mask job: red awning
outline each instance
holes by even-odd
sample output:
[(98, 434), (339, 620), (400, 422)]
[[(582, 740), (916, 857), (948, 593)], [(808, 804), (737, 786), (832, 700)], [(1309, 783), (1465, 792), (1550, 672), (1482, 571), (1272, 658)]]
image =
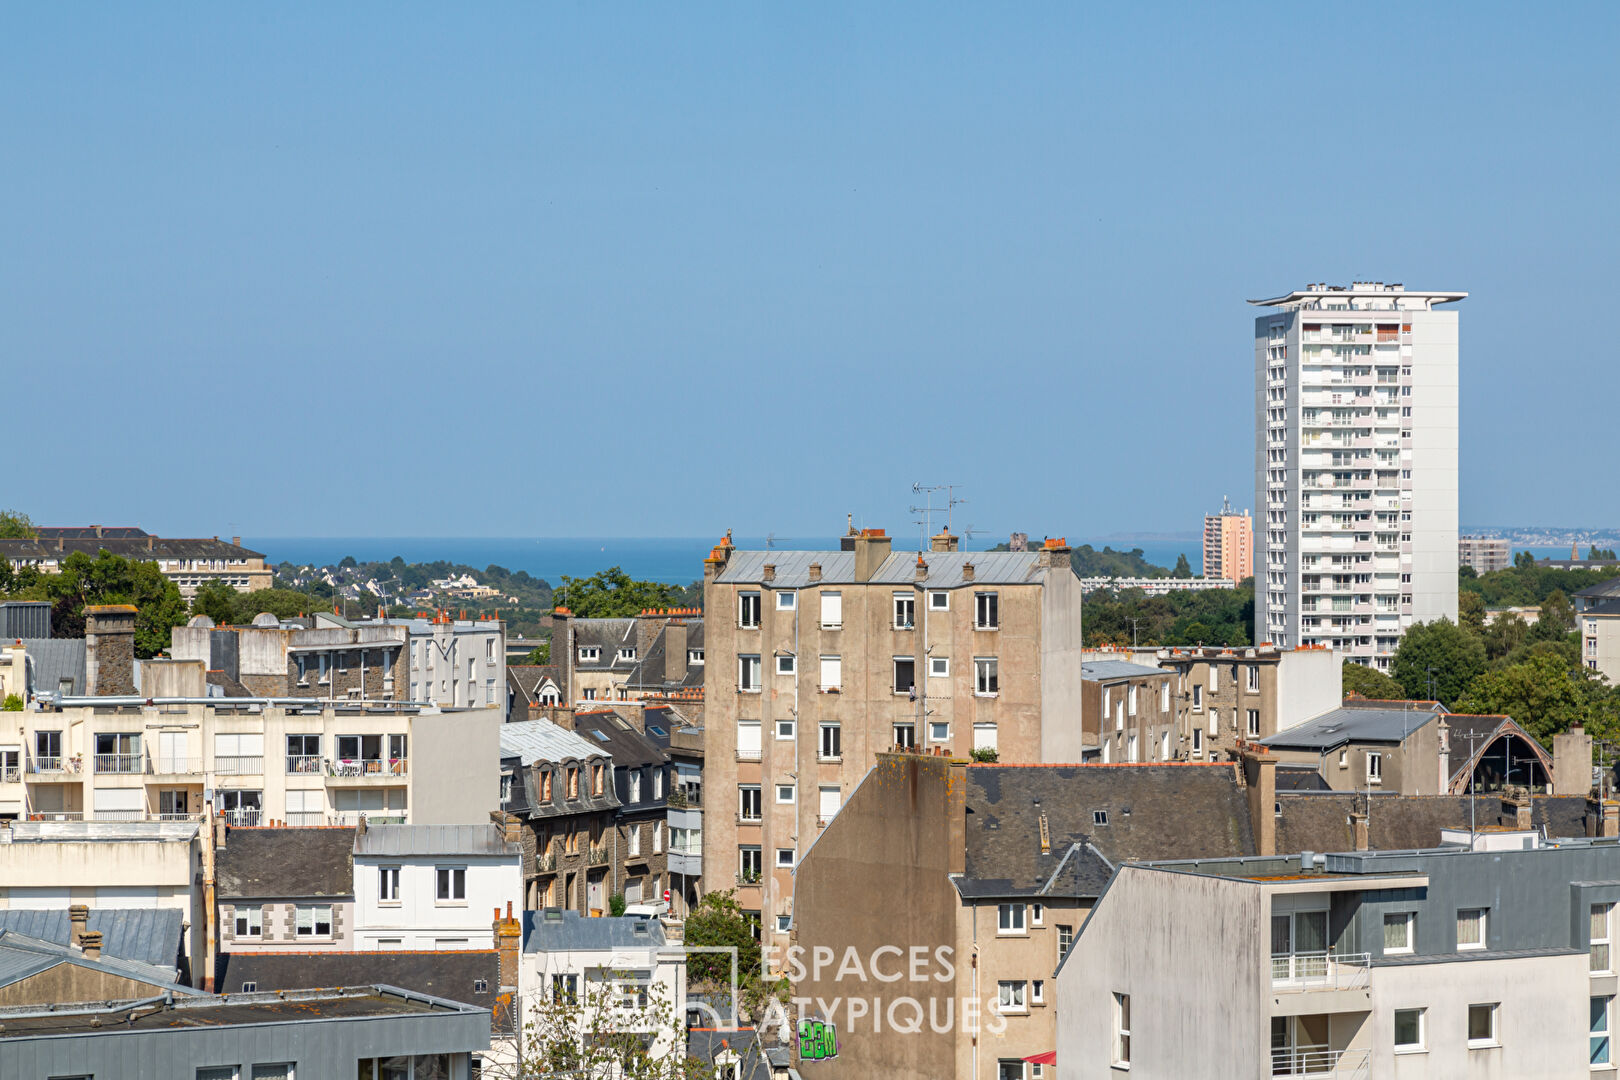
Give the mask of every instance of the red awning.
[(1056, 1061), (1056, 1052), (1054, 1050), (1023, 1058), (1024, 1061), (1036, 1064), (1047, 1065), (1055, 1065)]

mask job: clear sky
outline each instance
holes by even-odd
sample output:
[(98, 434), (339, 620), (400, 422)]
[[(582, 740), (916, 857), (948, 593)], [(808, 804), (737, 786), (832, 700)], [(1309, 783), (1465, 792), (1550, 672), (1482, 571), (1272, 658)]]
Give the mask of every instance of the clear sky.
[(1224, 495), (1253, 504), (1252, 310), (1243, 301), (1316, 281), (1373, 279), (1472, 292), (1462, 306), (1463, 522), (1620, 524), (1611, 422), (1578, 404), (1612, 399), (1620, 159), (1620, 4), (1232, 5), (669, 4), (660, 9), (589, 3), (451, 4), (10, 5), (0, 19), (0, 319), (8, 461), (0, 499), (46, 523), (136, 523), (166, 535), (745, 535), (829, 536), (845, 518), (908, 533), (913, 481), (964, 484), (960, 524), (1074, 536), (1195, 528)]

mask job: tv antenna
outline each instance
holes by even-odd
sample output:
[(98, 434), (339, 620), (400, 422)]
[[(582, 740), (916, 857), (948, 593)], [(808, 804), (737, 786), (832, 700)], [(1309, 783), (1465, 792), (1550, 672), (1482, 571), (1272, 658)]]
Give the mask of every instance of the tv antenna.
[[(909, 511), (920, 516), (916, 521), (922, 530), (920, 551), (928, 551), (932, 528), (933, 515), (942, 511), (947, 515), (946, 528), (948, 532), (953, 521), (954, 506), (967, 503), (966, 498), (959, 498), (954, 495), (954, 489), (962, 485), (951, 484), (923, 485), (919, 482), (912, 485), (912, 493), (924, 496), (924, 506), (911, 505)], [(945, 492), (945, 506), (935, 506), (932, 501), (938, 492)]]
[(779, 540), (791, 541), (791, 538), (778, 537), (773, 531), (766, 536), (765, 541), (767, 549), (774, 549)]

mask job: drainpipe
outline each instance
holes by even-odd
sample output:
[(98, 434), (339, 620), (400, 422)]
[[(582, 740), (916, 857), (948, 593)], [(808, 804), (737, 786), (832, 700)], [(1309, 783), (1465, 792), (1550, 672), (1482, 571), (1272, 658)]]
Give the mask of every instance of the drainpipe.
[[(203, 886), (203, 913), (205, 940), (201, 986), (206, 992), (214, 993), (217, 948), (218, 944), (218, 918), (216, 905), (215, 856), (215, 830), (217, 826), (212, 799), (205, 800), (203, 822), (200, 830)], [(197, 983), (197, 972), (193, 971), (193, 983)]]

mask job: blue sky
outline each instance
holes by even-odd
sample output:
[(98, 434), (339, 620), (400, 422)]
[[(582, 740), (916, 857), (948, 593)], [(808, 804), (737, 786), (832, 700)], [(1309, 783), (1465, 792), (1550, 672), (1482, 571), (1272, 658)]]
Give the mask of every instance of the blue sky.
[(1613, 524), (1618, 479), (1576, 402), (1609, 389), (1617, 223), (1620, 5), (1426, 4), (1364, 18), (1313, 5), (731, 5), (559, 5), (40, 5), (8, 8), (0, 35), (0, 322), (12, 462), (0, 498), (46, 522), (136, 523), (167, 534), (322, 535), (829, 535), (846, 515), (908, 534), (913, 481), (960, 483), (978, 528), (1076, 536), (1194, 529), (1224, 495), (1252, 504), (1252, 298), (1319, 280), (1375, 279), (1472, 292), (1462, 306), (1463, 521)]

